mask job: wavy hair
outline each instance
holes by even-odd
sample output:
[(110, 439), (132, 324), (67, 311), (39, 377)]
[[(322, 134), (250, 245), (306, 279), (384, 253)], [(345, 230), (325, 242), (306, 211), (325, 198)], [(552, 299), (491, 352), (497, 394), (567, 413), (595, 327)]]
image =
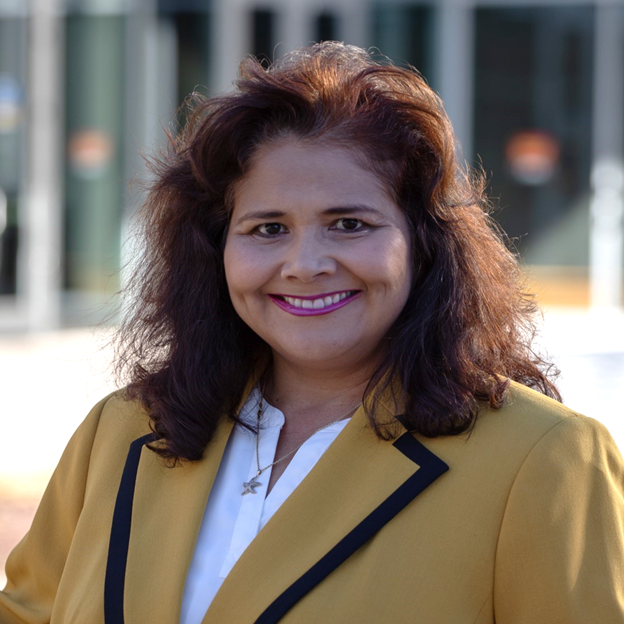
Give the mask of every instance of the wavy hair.
[(413, 281), (407, 303), (389, 333), (386, 354), (365, 391), (371, 424), (382, 438), (391, 435), (375, 414), (375, 399), (394, 379), (399, 381), (403, 425), (428, 437), (459, 434), (473, 427), (482, 401), (497, 409), (502, 405), (510, 379), (560, 400), (547, 365), (532, 349), (536, 304), (524, 288), (519, 264), (488, 215), (482, 175), (470, 174), (458, 162), (453, 131), (441, 101), (416, 70), (373, 60), (365, 50), (333, 41), (293, 51), (266, 68), (254, 58), (244, 59), (234, 91), (210, 99), (193, 95), (187, 125), (151, 165), (155, 178), (138, 216), (145, 247), (128, 287), (127, 313), (118, 333), (118, 372), (129, 381), (127, 395), (140, 400), (150, 415), (152, 428), (161, 440), (152, 450), (172, 461), (200, 459), (224, 413), (234, 420), (248, 380), (270, 360), (270, 348), (237, 316), (229, 296), (224, 271), (223, 250), (233, 203), (233, 185), (244, 177), (259, 146), (285, 137), (353, 148), (364, 165), (386, 182), (411, 229)]

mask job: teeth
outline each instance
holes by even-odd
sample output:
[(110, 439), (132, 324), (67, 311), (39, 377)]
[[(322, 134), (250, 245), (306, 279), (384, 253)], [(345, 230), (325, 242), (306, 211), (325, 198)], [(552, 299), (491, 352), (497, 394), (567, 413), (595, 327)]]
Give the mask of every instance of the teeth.
[(317, 310), (337, 303), (343, 300), (353, 293), (353, 291), (349, 291), (331, 296), (322, 297), (314, 300), (296, 298), (284, 296), (284, 300), (291, 305), (298, 308), (309, 309), (313, 309)]

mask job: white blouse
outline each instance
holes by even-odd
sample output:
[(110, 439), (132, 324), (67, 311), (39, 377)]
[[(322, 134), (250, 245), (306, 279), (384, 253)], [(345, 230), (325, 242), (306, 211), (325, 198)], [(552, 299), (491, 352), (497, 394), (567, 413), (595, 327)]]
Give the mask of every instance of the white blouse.
[[(207, 504), (186, 583), (181, 612), (181, 624), (200, 624), (207, 610), (223, 581), (247, 547), (286, 499), (302, 481), (349, 421), (344, 419), (315, 433), (296, 452), (267, 497), (266, 492), (272, 468), (265, 470), (258, 479), (261, 484), (254, 494), (242, 495), (244, 482), (248, 482), (257, 474), (256, 453), (256, 434), (240, 425), (235, 426), (229, 439)], [(280, 432), (285, 422), (283, 413), (265, 402), (259, 437), (259, 463), (262, 468), (274, 461)], [(255, 429), (260, 393), (256, 387), (241, 410), (240, 418)]]

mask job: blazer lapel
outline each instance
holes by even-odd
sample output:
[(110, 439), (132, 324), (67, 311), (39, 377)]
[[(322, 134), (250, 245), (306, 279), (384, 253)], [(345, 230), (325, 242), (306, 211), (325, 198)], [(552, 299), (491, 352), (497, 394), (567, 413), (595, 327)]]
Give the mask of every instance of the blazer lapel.
[[(217, 624), (237, 621), (264, 624), (276, 622), (299, 600), (352, 554), (436, 479), (449, 467), (405, 430), (395, 441), (383, 441), (376, 437), (361, 408), (300, 485), (284, 503), (243, 554), (222, 585), (203, 620), (203, 624)], [(233, 608), (238, 616), (233, 620)]]
[[(181, 604), (187, 575), (210, 490), (214, 482), (233, 423), (223, 419), (203, 460), (168, 469), (159, 457), (137, 441), (134, 449), (135, 459), (129, 454), (120, 494), (122, 498), (131, 500), (131, 526), (123, 517), (111, 534), (111, 551), (116, 561), (122, 561), (124, 552), (115, 552), (114, 542), (121, 540), (121, 548), (117, 545), (117, 550), (123, 550), (124, 531), (130, 532), (122, 596), (115, 595), (119, 589), (119, 581), (110, 581), (107, 575), (106, 598), (108, 607), (122, 604), (126, 623), (144, 621), (147, 613), (152, 624), (168, 624), (179, 621)], [(128, 491), (128, 478), (124, 487), (124, 480), (131, 471), (133, 461), (137, 464), (134, 492)], [(124, 620), (108, 618), (111, 611), (107, 611), (106, 623), (120, 623)], [(122, 572), (118, 563), (114, 574)], [(115, 515), (120, 504), (118, 496)]]

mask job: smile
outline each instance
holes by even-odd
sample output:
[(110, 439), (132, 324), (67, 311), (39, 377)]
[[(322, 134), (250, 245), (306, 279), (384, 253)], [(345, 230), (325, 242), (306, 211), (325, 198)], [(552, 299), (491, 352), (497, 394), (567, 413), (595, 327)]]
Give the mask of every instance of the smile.
[(326, 314), (345, 306), (352, 301), (362, 292), (358, 290), (350, 290), (309, 297), (293, 297), (285, 295), (270, 294), (268, 297), (282, 309), (297, 316), (309, 316)]

